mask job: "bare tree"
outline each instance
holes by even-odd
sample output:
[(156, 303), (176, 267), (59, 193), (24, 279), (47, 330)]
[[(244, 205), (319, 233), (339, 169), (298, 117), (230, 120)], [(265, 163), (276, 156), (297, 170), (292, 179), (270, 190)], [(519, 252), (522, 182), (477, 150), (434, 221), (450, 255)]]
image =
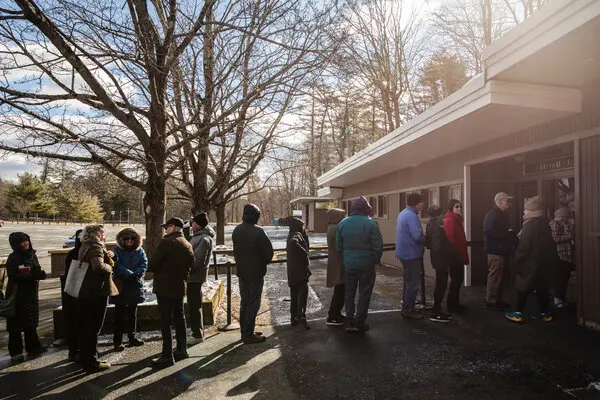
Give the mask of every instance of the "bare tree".
[[(85, 1), (65, 0), (15, 0), (0, 10), (0, 53), (2, 57), (0, 72), (3, 81), (0, 85), (0, 149), (32, 156), (54, 158), (88, 164), (99, 164), (126, 183), (144, 190), (144, 209), (148, 242), (150, 251), (162, 235), (160, 224), (164, 221), (166, 181), (171, 170), (167, 170), (168, 156), (178, 150), (179, 143), (173, 139), (188, 121), (172, 118), (169, 107), (175, 92), (169, 85), (180, 59), (203, 28), (207, 13), (215, 1), (157, 1), (127, 0), (120, 4), (110, 0)], [(194, 120), (195, 115), (188, 113), (189, 120)], [(140, 166), (143, 174), (135, 174)]]

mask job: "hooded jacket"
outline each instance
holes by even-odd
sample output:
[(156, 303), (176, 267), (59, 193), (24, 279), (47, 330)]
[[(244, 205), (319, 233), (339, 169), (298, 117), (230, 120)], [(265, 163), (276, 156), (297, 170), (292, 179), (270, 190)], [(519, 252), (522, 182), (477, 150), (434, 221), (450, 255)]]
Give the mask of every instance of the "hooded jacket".
[[(144, 276), (146, 272), (148, 263), (147, 257), (142, 245), (142, 237), (135, 229), (129, 228), (125, 228), (117, 233), (116, 239), (117, 245), (114, 250), (115, 256), (115, 265), (113, 269), (113, 279), (117, 284), (120, 294), (109, 299), (112, 304), (138, 304), (144, 301), (144, 292), (143, 288), (144, 282)], [(122, 238), (132, 236), (135, 240), (132, 247), (128, 247)]]
[(206, 282), (207, 274), (210, 263), (213, 246), (213, 240), (215, 233), (211, 227), (207, 225), (205, 228), (195, 231), (190, 239), (190, 243), (194, 251), (194, 264), (192, 268), (188, 282), (191, 283), (202, 283)]
[(451, 211), (449, 211), (445, 214), (444, 223), (444, 230), (449, 240), (460, 255), (461, 261), (463, 265), (469, 265), (469, 259), (466, 236), (464, 229), (462, 216)]
[(287, 269), (288, 285), (292, 287), (299, 283), (308, 281), (311, 274), (309, 267), (309, 246), (303, 235), (303, 229), (304, 223), (300, 220), (296, 218), (293, 218), (289, 226), (290, 231), (287, 240), (286, 250), (287, 254)]
[(236, 264), (236, 273), (239, 278), (249, 280), (254, 280), (262, 278), (266, 273), (266, 266), (271, 262), (273, 255), (273, 248), (270, 240), (264, 231), (261, 226), (256, 225), (260, 217), (260, 209), (256, 206), (252, 204), (246, 204), (244, 208), (242, 223), (235, 228), (232, 234), (233, 247), (233, 251)]
[[(28, 235), (22, 232), (14, 232), (9, 235), (9, 243), (13, 251), (8, 257), (6, 261), (6, 271), (8, 276), (7, 293), (8, 297), (16, 290), (16, 306), (17, 312), (15, 317), (11, 318), (7, 318), (7, 331), (12, 332), (20, 332), (27, 328), (37, 328), (39, 319), (39, 308), (38, 293), (39, 285), (38, 281), (46, 279), (46, 273), (42, 270)], [(20, 247), (20, 243), (25, 240), (29, 241), (29, 250), (25, 251)]]
[(149, 264), (149, 271), (154, 273), (153, 292), (158, 296), (175, 299), (183, 298), (186, 293), (186, 284), (188, 280), (190, 271), (194, 263), (194, 251), (191, 245), (185, 238), (181, 231), (175, 231), (165, 236), (159, 243), (154, 253), (152, 253)]
[(80, 298), (87, 299), (110, 296), (114, 296), (119, 293), (112, 279), (112, 269), (114, 264), (113, 260), (109, 257), (108, 252), (104, 244), (100, 239), (100, 235), (103, 228), (99, 225), (89, 225), (84, 228), (80, 236), (82, 244), (78, 254), (78, 261), (90, 263), (91, 273), (87, 273), (83, 282), (80, 293)]
[(336, 250), (341, 253), (345, 270), (361, 270), (379, 264), (382, 255), (383, 247), (383, 241), (380, 229), (376, 222), (367, 215), (360, 213), (353, 213), (352, 215), (344, 219), (337, 225), (336, 236)]
[(343, 255), (336, 250), (336, 236), (337, 224), (345, 218), (346, 212), (342, 209), (330, 209), (328, 213), (327, 244), (328, 248), (327, 271), (327, 281), (326, 283), (327, 287), (333, 287), (345, 283), (345, 276), (342, 256)]

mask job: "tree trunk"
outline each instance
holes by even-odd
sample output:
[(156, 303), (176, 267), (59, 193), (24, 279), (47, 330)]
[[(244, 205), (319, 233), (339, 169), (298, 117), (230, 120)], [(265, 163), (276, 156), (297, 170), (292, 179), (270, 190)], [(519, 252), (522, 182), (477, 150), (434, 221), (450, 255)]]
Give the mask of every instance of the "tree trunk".
[(217, 219), (216, 224), (216, 235), (217, 245), (223, 245), (225, 240), (224, 241), (225, 232), (224, 234), (225, 228), (225, 204), (220, 203), (215, 206), (216, 215)]
[(166, 184), (163, 176), (155, 173), (149, 173), (146, 190), (143, 201), (146, 226), (146, 235), (145, 250), (150, 256), (163, 236), (163, 228), (160, 226), (164, 223), (165, 217), (166, 195)]

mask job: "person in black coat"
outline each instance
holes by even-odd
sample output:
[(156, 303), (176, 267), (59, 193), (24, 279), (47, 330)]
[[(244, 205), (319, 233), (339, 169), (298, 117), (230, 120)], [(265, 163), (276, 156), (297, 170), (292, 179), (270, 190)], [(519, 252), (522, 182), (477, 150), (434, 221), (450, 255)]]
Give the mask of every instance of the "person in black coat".
[(514, 322), (521, 322), (523, 318), (523, 312), (529, 295), (533, 293), (537, 295), (538, 303), (541, 314), (538, 318), (547, 322), (552, 321), (552, 316), (548, 311), (550, 295), (548, 291), (550, 279), (554, 274), (559, 264), (559, 258), (550, 227), (543, 213), (542, 200), (538, 195), (525, 202), (524, 221), (523, 227), (519, 235), (520, 240), (515, 254), (516, 270), (515, 287), (518, 292), (516, 311), (506, 313), (506, 318)]
[(257, 225), (260, 215), (260, 210), (255, 204), (245, 204), (243, 212), (242, 223), (235, 228), (232, 234), (233, 250), (239, 282), (241, 302), (240, 311), (241, 339), (247, 344), (257, 343), (265, 341), (265, 337), (255, 332), (255, 320), (259, 310), (266, 271), (266, 266), (271, 262), (273, 255), (273, 248), (270, 240), (262, 228)]
[(8, 257), (6, 263), (6, 269), (8, 277), (7, 297), (16, 291), (16, 316), (6, 320), (6, 324), (9, 335), (8, 347), (11, 358), (15, 361), (22, 359), (23, 343), (21, 333), (24, 332), (25, 342), (25, 349), (28, 355), (34, 355), (45, 351), (40, 342), (37, 332), (37, 328), (39, 320), (39, 302), (38, 298), (39, 280), (46, 280), (46, 274), (40, 265), (35, 251), (32, 246), (29, 235), (22, 232), (14, 232), (9, 235), (9, 242), (13, 251)]
[(291, 315), (291, 324), (294, 326), (299, 324), (306, 329), (310, 329), (306, 320), (306, 311), (308, 296), (308, 281), (311, 274), (309, 267), (309, 246), (306, 240), (305, 223), (300, 218), (291, 217), (289, 220), (289, 232), (286, 249), (287, 253), (287, 271), (288, 283), (291, 293), (291, 303), (290, 307)]
[[(62, 301), (62, 309), (64, 318), (65, 334), (69, 351), (68, 352), (68, 358), (70, 361), (77, 362), (78, 358), (80, 334), (80, 324), (77, 315), (78, 315), (77, 306), (77, 299), (63, 292)], [(67, 255), (65, 261), (65, 280), (67, 276), (73, 260), (78, 260), (78, 254), (81, 247), (80, 233), (84, 230), (78, 229), (75, 234), (75, 247), (70, 250)]]

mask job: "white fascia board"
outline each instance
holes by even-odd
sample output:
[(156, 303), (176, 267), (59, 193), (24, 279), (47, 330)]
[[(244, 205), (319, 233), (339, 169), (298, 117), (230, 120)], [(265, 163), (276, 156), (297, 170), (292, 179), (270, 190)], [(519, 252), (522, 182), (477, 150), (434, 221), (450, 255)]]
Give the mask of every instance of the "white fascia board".
[(484, 106), (490, 102), (489, 87), (486, 91), (485, 79), (482, 73), (473, 78), (460, 89), (424, 112), (388, 134), (317, 178), (317, 185), (326, 186), (328, 182), (357, 168), (383, 155), (396, 149), (404, 144), (414, 140), (458, 118)]
[(317, 196), (320, 198), (330, 198), (339, 199), (343, 197), (343, 188), (331, 187), (327, 186), (321, 188), (317, 190)]
[(484, 49), (483, 56), (487, 79), (491, 79), (528, 57), (585, 24), (600, 15), (600, 0), (555, 0), (545, 5), (535, 14), (524, 22), (513, 29)]
[(581, 112), (582, 102), (582, 94), (580, 90), (567, 88), (528, 84), (517, 83), (498, 81), (489, 81), (491, 96), (491, 103), (496, 104), (550, 110), (571, 113), (577, 113)]

